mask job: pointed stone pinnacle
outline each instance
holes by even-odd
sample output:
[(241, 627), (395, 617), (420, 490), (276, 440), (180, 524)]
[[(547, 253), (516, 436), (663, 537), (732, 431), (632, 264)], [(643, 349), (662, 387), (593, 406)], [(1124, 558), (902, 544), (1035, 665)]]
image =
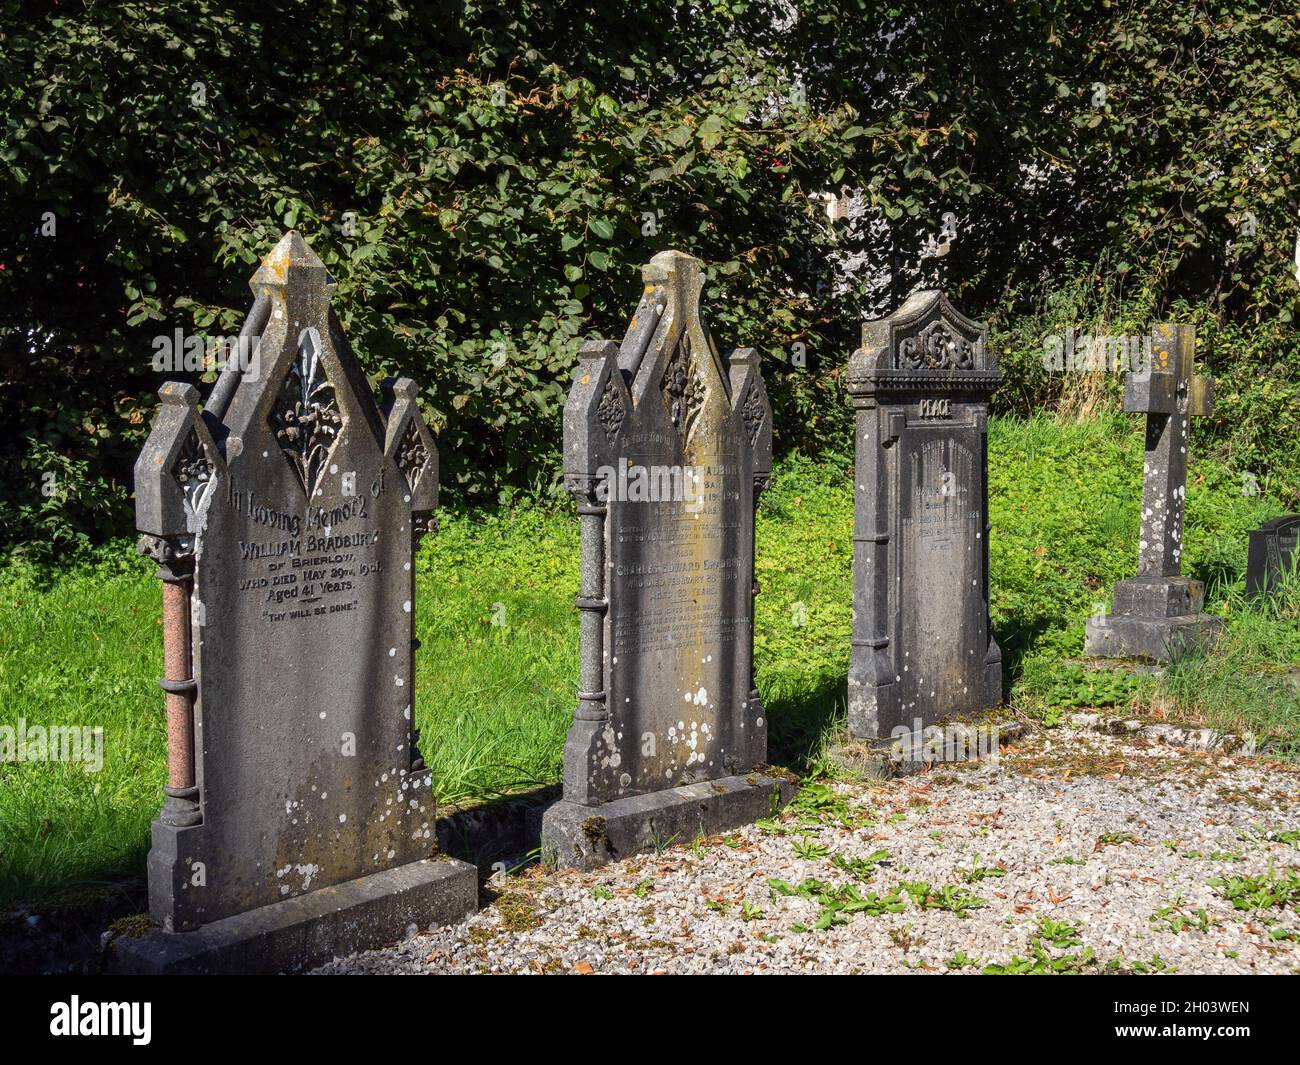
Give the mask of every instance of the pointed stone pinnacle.
[(263, 288), (284, 288), (292, 284), (323, 285), (327, 291), (332, 291), (336, 282), (322, 262), (302, 236), (296, 231), (290, 229), (263, 259), (260, 266), (250, 280), (250, 286), (256, 295)]
[(686, 253), (675, 250), (666, 250), (656, 254), (649, 263), (642, 268), (644, 282), (648, 285), (661, 284), (675, 276), (689, 287), (700, 279), (700, 263), (698, 259)]

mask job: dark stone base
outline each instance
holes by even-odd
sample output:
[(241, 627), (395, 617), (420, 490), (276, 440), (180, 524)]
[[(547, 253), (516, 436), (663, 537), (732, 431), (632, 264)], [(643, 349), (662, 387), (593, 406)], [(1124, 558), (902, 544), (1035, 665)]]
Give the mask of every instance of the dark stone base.
[(182, 934), (154, 931), (140, 938), (115, 939), (110, 972), (139, 974), (256, 974), (300, 971), (323, 964), (335, 957), (396, 942), (412, 924), (422, 928), (458, 922), (477, 909), (478, 885), (475, 867), (454, 859), (426, 859), (397, 867), (219, 920)]
[(1186, 652), (1205, 645), (1220, 631), (1223, 625), (1222, 619), (1208, 614), (1192, 614), (1174, 617), (1147, 617), (1117, 614), (1087, 621), (1085, 633), (1085, 654), (1106, 658), (1147, 658), (1155, 661), (1168, 662)]
[(774, 793), (779, 794), (779, 805), (784, 806), (797, 791), (794, 781), (757, 772), (743, 776), (734, 776), (621, 799), (591, 807), (561, 800), (544, 813), (541, 832), (543, 861), (550, 867), (588, 870), (640, 853), (672, 844), (687, 844), (699, 836), (730, 830), (771, 814)]

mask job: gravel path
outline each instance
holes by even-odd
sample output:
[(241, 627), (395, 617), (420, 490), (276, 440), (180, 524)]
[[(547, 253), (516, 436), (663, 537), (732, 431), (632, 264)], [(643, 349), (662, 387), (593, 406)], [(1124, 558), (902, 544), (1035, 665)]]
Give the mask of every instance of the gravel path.
[(418, 933), (393, 947), (335, 960), (319, 973), (833, 973), (978, 972), (986, 967), (1087, 972), (1288, 973), (1300, 972), (1300, 770), (1251, 759), (1135, 745), (1114, 737), (1057, 731), (1025, 739), (994, 764), (942, 766), (920, 776), (878, 784), (835, 783), (806, 787), (795, 808), (771, 822), (613, 865), (595, 874), (526, 872), (488, 882), (489, 906), (459, 926)]

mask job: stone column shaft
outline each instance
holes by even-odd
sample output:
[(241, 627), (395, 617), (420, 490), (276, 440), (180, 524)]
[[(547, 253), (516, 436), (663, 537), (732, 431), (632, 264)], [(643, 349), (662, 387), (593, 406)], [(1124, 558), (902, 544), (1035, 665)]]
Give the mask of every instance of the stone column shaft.
[(193, 707), (196, 684), (192, 674), (191, 575), (178, 573), (170, 567), (162, 567), (158, 574), (163, 583), (163, 612), (164, 678), (159, 682), (165, 693), (167, 734), (168, 738), (166, 799), (159, 818), (163, 823), (182, 827), (198, 824), (201, 819), (195, 770), (194, 740), (195, 736)]

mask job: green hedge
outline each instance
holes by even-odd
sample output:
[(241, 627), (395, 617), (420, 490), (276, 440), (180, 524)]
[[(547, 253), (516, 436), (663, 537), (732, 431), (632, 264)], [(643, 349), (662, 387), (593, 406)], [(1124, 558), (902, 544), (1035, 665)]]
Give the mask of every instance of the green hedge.
[[(1099, 5), (1093, 0), (1033, 4), (730, 0), (679, 6), (629, 2), (308, 3), (0, 3), (0, 379), (0, 536), (46, 550), (129, 528), (129, 475), (162, 377), (150, 366), (155, 335), (234, 332), (249, 301), (245, 279), (285, 227), (299, 227), (337, 274), (339, 311), (369, 373), (413, 376), (440, 442), (448, 500), (483, 501), (554, 488), (561, 406), (580, 341), (620, 333), (638, 297), (638, 266), (664, 247), (684, 248), (708, 262), (707, 312), (721, 343), (758, 346), (766, 358), (781, 451), (847, 454), (848, 417), (837, 379), (864, 314), (881, 312), (917, 283), (946, 284), (964, 309), (1023, 339), (1006, 396), (1030, 410), (1052, 401), (1052, 386), (1034, 378), (1035, 328), (1062, 290), (1094, 313), (1102, 297), (1158, 317), (1180, 300), (1222, 330), (1224, 371), (1241, 383), (1242, 404), (1214, 432), (1280, 437), (1300, 363), (1288, 330), (1297, 290), (1291, 258), (1297, 216), (1297, 14), (1283, 3)], [(879, 219), (860, 239), (847, 240), (809, 193), (857, 187)], [(892, 292), (858, 279), (835, 287), (834, 252), (894, 266)], [(957, 219), (959, 237), (943, 260), (919, 258), (945, 211)], [(795, 343), (807, 349), (807, 367), (790, 365)]]

